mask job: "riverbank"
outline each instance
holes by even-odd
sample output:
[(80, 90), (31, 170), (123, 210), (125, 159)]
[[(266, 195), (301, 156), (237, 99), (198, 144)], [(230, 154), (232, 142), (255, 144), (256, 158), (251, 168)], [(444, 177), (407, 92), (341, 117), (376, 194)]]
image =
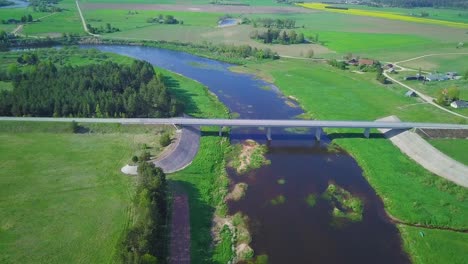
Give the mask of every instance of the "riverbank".
[[(372, 131), (371, 139), (362, 138), (362, 131), (350, 130), (346, 132), (327, 129), (329, 138), (353, 156), (363, 171), (366, 178), (383, 200), (386, 210), (392, 215), (406, 222), (433, 227), (448, 227), (456, 229), (467, 229), (468, 206), (466, 202), (468, 198), (468, 191), (428, 172), (404, 155), (388, 141), (381, 138), (376, 131)], [(401, 106), (413, 104), (417, 99), (404, 97), (404, 91), (396, 87), (380, 85), (367, 74), (359, 75), (342, 71), (323, 64), (293, 60), (282, 60), (282, 61), (242, 67), (242, 71), (264, 76), (271, 76), (284, 95), (295, 97), (306, 112), (315, 119), (358, 120), (374, 120), (384, 116), (393, 114), (397, 115), (404, 121), (420, 121), (459, 122), (455, 119), (442, 112), (424, 105), (416, 105), (410, 108)], [(466, 252), (467, 246), (448, 239), (452, 236), (468, 237), (468, 235), (447, 231), (431, 230), (431, 234), (441, 232), (438, 236), (446, 237), (453, 250), (448, 251), (438, 247), (436, 239), (430, 236), (421, 237), (417, 232), (401, 232), (405, 248), (414, 262), (421, 263), (419, 256), (423, 255), (433, 263), (450, 262), (457, 263), (453, 251)], [(427, 229), (415, 227), (411, 229), (423, 231)], [(399, 225), (400, 231), (405, 228)], [(417, 246), (426, 243), (425, 247)], [(410, 241), (416, 246), (410, 246)]]

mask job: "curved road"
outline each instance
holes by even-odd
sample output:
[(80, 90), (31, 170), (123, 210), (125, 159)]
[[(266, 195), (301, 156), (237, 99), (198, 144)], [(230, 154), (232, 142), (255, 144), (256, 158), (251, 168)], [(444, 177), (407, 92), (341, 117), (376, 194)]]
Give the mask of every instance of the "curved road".
[(172, 173), (181, 170), (190, 165), (192, 161), (196, 155), (198, 151), (200, 142), (200, 130), (198, 126), (184, 126), (181, 130), (179, 138), (176, 143), (175, 148), (167, 155), (165, 155), (155, 160), (151, 161), (156, 166), (162, 168), (165, 173)]
[[(393, 129), (379, 129), (385, 136), (387, 138), (405, 154), (429, 171), (433, 173), (457, 184), (464, 187), (468, 187), (468, 167), (446, 155), (434, 147), (416, 133), (407, 130)], [(390, 121), (399, 122), (398, 118), (394, 116), (390, 116), (379, 120), (386, 121)]]

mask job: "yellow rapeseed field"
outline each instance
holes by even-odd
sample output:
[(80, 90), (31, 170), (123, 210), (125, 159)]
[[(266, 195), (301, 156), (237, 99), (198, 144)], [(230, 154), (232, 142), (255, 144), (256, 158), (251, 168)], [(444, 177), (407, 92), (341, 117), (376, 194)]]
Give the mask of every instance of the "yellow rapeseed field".
[(410, 22), (425, 23), (434, 24), (453, 27), (462, 28), (468, 28), (468, 24), (464, 23), (455, 22), (415, 17), (408, 16), (395, 13), (387, 12), (376, 11), (356, 9), (350, 9), (352, 8), (346, 10), (342, 9), (335, 9), (325, 8), (330, 4), (316, 3), (303, 3), (298, 5), (306, 8), (322, 10), (332, 12), (347, 14), (373, 17), (405, 21)]

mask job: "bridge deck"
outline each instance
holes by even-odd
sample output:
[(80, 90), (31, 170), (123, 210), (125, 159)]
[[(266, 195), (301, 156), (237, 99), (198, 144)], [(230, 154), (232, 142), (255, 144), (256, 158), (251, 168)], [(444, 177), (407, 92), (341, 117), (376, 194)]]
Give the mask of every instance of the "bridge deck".
[(418, 128), (435, 129), (468, 129), (468, 125), (457, 124), (435, 123), (398, 122), (380, 121), (335, 121), (313, 120), (295, 120), (253, 119), (207, 119), (185, 118), (58, 118), (36, 117), (0, 117), (0, 121), (31, 121), (54, 122), (70, 122), (74, 121), (82, 123), (109, 123), (132, 124), (159, 125), (167, 124), (186, 125), (237, 127), (294, 127), (317, 128), (362, 128), (366, 129), (373, 128), (402, 129)]

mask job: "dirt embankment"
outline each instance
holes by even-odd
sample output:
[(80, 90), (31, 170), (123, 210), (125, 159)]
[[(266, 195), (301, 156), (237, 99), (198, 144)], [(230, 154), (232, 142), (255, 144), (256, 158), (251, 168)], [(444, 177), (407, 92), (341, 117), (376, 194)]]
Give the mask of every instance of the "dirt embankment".
[(188, 198), (186, 194), (177, 191), (174, 195), (172, 206), (171, 228), (170, 245), (170, 255), (169, 264), (190, 264), (190, 223)]

